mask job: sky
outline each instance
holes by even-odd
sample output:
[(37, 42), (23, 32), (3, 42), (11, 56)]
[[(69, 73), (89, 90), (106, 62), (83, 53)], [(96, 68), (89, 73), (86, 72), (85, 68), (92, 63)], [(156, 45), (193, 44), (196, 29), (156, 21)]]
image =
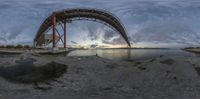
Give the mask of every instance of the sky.
[[(196, 0), (0, 0), (0, 45), (9, 44), (32, 44), (34, 38), (41, 24), (52, 12), (69, 8), (85, 7), (88, 8), (95, 8), (107, 10), (117, 16), (125, 27), (130, 41), (133, 47), (171, 47), (175, 48), (177, 47), (200, 46), (200, 1)], [(66, 26), (68, 26), (67, 45), (89, 45), (96, 44), (103, 45), (122, 46), (127, 44), (120, 35), (116, 32), (110, 28), (102, 24), (94, 22), (82, 21), (74, 21)]]

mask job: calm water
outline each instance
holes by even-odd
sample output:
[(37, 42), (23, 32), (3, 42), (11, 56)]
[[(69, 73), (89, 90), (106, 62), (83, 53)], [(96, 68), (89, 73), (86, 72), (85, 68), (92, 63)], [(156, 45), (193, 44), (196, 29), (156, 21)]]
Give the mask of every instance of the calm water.
[(199, 54), (196, 54), (188, 52), (182, 50), (166, 49), (99, 49), (97, 50), (94, 49), (90, 50), (76, 50), (69, 53), (68, 56), (89, 56), (96, 55), (97, 52), (98, 56), (109, 59), (122, 60), (129, 60), (146, 59), (150, 58), (159, 57), (160, 55), (169, 56), (187, 56), (185, 57), (194, 56), (200, 56)]

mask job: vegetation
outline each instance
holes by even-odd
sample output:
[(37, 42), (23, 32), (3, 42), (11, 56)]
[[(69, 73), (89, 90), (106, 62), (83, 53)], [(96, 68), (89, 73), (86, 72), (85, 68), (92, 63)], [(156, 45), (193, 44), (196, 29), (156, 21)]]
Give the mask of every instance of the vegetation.
[(14, 47), (16, 48), (23, 48), (23, 45), (19, 44), (16, 46)]
[(5, 48), (5, 46), (4, 45), (0, 45), (0, 48)]
[(12, 45), (6, 45), (6, 48), (14, 48), (16, 46)]
[(32, 48), (28, 45), (24, 45), (24, 48)]

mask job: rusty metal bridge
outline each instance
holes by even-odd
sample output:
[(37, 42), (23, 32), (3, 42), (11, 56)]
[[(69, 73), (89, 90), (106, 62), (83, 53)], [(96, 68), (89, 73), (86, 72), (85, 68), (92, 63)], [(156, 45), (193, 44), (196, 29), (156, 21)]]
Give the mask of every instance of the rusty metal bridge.
[[(37, 33), (36, 34), (34, 41), (34, 46), (36, 47), (40, 47), (44, 45), (47, 45), (51, 43), (53, 48), (57, 47), (59, 41), (61, 41), (63, 43), (63, 47), (66, 48), (67, 27), (67, 23), (70, 23), (75, 20), (86, 20), (99, 22), (104, 24), (110, 27), (116, 31), (119, 32), (126, 42), (127, 42), (128, 46), (130, 46), (130, 43), (127, 36), (124, 26), (120, 23), (119, 19), (109, 12), (108, 12), (104, 10), (95, 9), (87, 8), (74, 8), (72, 9), (66, 9), (61, 11), (53, 12), (52, 15), (51, 15), (45, 19), (45, 20), (41, 25)], [(57, 26), (59, 26), (61, 27), (63, 32), (62, 34), (58, 32)], [(50, 31), (52, 31), (52, 34), (46, 34)]]

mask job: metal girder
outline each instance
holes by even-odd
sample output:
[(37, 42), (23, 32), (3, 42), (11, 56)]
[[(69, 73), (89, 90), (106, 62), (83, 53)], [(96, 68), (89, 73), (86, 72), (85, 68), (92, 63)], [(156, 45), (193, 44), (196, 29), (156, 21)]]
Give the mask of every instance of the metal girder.
[(59, 37), (58, 41), (57, 42), (60, 40), (63, 42), (64, 45), (64, 41), (62, 40), (63, 34), (61, 37), (61, 35), (57, 29), (56, 27), (56, 31)]
[[(107, 24), (112, 27), (118, 32), (121, 34), (121, 35), (125, 40), (130, 47), (130, 43), (128, 39), (127, 34), (124, 27), (120, 22), (119, 19), (112, 14), (104, 10), (95, 9), (85, 8), (74, 8), (72, 9), (67, 9), (60, 11), (55, 12), (51, 15), (45, 19), (45, 20), (41, 25), (35, 37), (34, 42), (36, 42), (36, 45), (41, 45), (45, 42), (40, 42), (41, 37), (44, 33), (48, 33), (45, 31), (49, 31), (48, 30), (53, 27), (52, 26), (53, 22), (55, 22), (55, 24), (53, 26), (60, 22), (73, 21), (73, 19), (82, 19), (80, 18), (92, 19), (92, 21), (101, 21), (107, 25)], [(54, 17), (55, 15), (56, 20), (52, 21), (52, 20)], [(61, 28), (65, 28), (64, 31), (66, 34), (66, 28), (64, 27)], [(55, 31), (57, 30), (52, 30)]]
[(56, 42), (55, 41), (56, 37), (55, 39), (56, 35), (56, 16), (54, 14), (52, 17), (52, 24), (53, 36), (53, 47), (56, 47)]

